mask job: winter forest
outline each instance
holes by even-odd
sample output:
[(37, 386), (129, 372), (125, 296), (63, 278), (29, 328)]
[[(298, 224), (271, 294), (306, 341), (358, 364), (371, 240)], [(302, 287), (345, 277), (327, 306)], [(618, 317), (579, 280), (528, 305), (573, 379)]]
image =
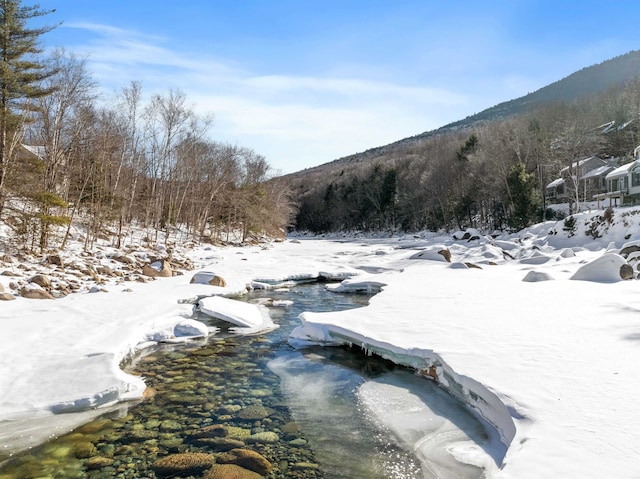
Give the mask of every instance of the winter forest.
[[(40, 43), (53, 26), (30, 30), (27, 22), (48, 12), (8, 1), (4, 21), (11, 29), (0, 48), (7, 65), (0, 76), (3, 94), (0, 116), (0, 219), (10, 227), (12, 246), (35, 251), (65, 247), (70, 222), (79, 221), (86, 229), (86, 248), (99, 237), (108, 238), (117, 246), (131, 225), (148, 230), (150, 240), (179, 226), (193, 238), (225, 242), (234, 231), (244, 240), (263, 235), (279, 237), (288, 229), (320, 233), (336, 231), (417, 231), (473, 227), (490, 231), (517, 230), (544, 219), (560, 218), (565, 214), (549, 207), (544, 187), (577, 159), (592, 155), (617, 158), (620, 163), (633, 161), (632, 153), (639, 140), (640, 82), (620, 75), (608, 78), (599, 92), (582, 92), (562, 80), (565, 90), (553, 98), (518, 111), (506, 109), (498, 114), (457, 124), (287, 176), (277, 176), (261, 153), (241, 146), (215, 142), (215, 115), (198, 115), (184, 92), (174, 89), (148, 95), (135, 79), (106, 98), (87, 68), (87, 59), (60, 48), (45, 54)], [(602, 84), (603, 68), (580, 71), (587, 84)], [(572, 202), (572, 213), (580, 209), (579, 201)], [(608, 75), (617, 68), (613, 64), (605, 68)]]
[(561, 170), (586, 157), (618, 158), (621, 164), (633, 161), (633, 152), (639, 141), (638, 130), (640, 115), (640, 81), (635, 79), (601, 92), (570, 101), (556, 101), (542, 105), (528, 112), (472, 122), (471, 126), (454, 126), (363, 153), (293, 177), (294, 189), (300, 196), (296, 227), (317, 232), (344, 230), (397, 230), (408, 231), (475, 228), (487, 231), (516, 231), (543, 220), (560, 219), (567, 213), (580, 211), (580, 204), (575, 201), (579, 186), (570, 184), (571, 211), (556, 211), (545, 197), (545, 187), (559, 176)]
[(256, 232), (278, 236), (286, 225), (291, 211), (286, 191), (277, 180), (266, 182), (273, 174), (266, 159), (251, 149), (210, 140), (215, 117), (198, 115), (183, 92), (176, 89), (145, 96), (142, 84), (134, 80), (106, 99), (86, 67), (86, 59), (61, 48), (46, 56), (39, 46), (40, 37), (53, 27), (28, 29), (28, 20), (47, 14), (36, 7), (21, 7), (18, 2), (3, 2), (4, 24), (11, 31), (0, 46), (0, 52), (7, 66), (0, 74), (2, 93), (0, 115), (2, 142), (0, 149), (0, 213), (2, 222), (10, 226), (13, 246), (39, 252), (52, 248), (64, 248), (70, 222), (79, 221), (86, 229), (86, 248), (90, 247), (97, 237), (108, 237), (117, 245), (131, 224), (148, 230), (150, 240), (156, 239), (159, 231), (168, 232), (179, 224), (194, 237), (223, 241), (231, 231), (240, 232), (243, 241)]

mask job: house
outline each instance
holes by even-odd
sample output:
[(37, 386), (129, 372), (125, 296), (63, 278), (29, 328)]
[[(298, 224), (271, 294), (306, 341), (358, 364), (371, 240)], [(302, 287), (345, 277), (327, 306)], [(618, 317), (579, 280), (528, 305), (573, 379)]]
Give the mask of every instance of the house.
[(18, 152), (17, 154), (18, 158), (29, 158), (34, 157), (42, 161), (44, 161), (46, 154), (44, 146), (36, 146), (28, 145), (21, 143), (19, 146)]
[(619, 162), (619, 158), (601, 158), (598, 156), (591, 156), (586, 158), (572, 162), (572, 164), (564, 168), (560, 171), (560, 178), (553, 181), (546, 186), (546, 198), (549, 203), (554, 203), (569, 202), (576, 198), (576, 192), (580, 201), (591, 201), (595, 195), (607, 192), (607, 185), (605, 179), (606, 175), (615, 169)]
[(607, 188), (605, 192), (595, 196), (598, 202), (609, 199), (609, 206), (616, 206), (624, 204), (632, 205), (640, 202), (640, 145), (634, 149), (634, 156), (635, 160), (620, 166), (607, 174), (605, 178)]

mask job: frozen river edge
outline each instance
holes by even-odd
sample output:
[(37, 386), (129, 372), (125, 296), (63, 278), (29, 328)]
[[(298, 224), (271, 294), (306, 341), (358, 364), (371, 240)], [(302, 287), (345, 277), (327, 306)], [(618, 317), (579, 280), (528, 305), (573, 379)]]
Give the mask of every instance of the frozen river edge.
[[(118, 285), (106, 286), (110, 293), (78, 294), (50, 302), (21, 299), (3, 305), (0, 333), (5, 341), (0, 362), (0, 420), (3, 425), (73, 416), (53, 413), (53, 405), (111, 406), (121, 401), (143, 397), (142, 378), (124, 375), (118, 365), (144, 341), (175, 340), (176, 327), (191, 315), (191, 306), (178, 301), (210, 294), (237, 295), (251, 285), (258, 287), (288, 280), (340, 279), (352, 277), (384, 289), (366, 307), (341, 313), (308, 313), (303, 316), (307, 332), (299, 339), (351, 343), (418, 370), (438, 381), (496, 426), (504, 443), (513, 437), (503, 462), (486, 476), (500, 478), (538, 478), (551, 471), (557, 477), (634, 477), (638, 458), (636, 424), (640, 423), (640, 414), (634, 402), (640, 391), (635, 364), (640, 363), (640, 350), (637, 346), (638, 310), (637, 281), (610, 283), (570, 280), (575, 271), (603, 256), (607, 244), (594, 247), (548, 245), (546, 237), (534, 231), (525, 242), (521, 238), (460, 244), (449, 237), (288, 241), (275, 245), (235, 248), (203, 248), (192, 251), (194, 263), (227, 279), (227, 287), (191, 284), (188, 274), (124, 288)], [(554, 280), (537, 282), (522, 281), (531, 270)], [(441, 261), (435, 253), (444, 246), (452, 252), (452, 263)], [(0, 426), (0, 448), (7, 445), (6, 428)], [(55, 435), (72, 426), (67, 424), (48, 430)]]

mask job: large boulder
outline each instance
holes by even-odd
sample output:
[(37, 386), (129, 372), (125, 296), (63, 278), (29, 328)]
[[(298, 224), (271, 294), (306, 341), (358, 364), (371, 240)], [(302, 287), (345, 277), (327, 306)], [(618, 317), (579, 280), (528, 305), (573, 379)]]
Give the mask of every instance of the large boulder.
[(173, 277), (173, 272), (171, 266), (169, 262), (165, 260), (159, 260), (152, 263), (145, 265), (143, 268), (142, 274), (149, 277)]
[(55, 299), (50, 293), (43, 289), (29, 288), (22, 288), (20, 291), (20, 295), (25, 298), (30, 299)]
[(45, 289), (51, 287), (51, 282), (50, 278), (42, 274), (36, 274), (36, 275), (30, 278), (28, 282), (36, 284)]
[(621, 255), (613, 253), (605, 253), (604, 255), (580, 267), (570, 279), (588, 281), (608, 283), (617, 282), (624, 279), (622, 275), (624, 266), (628, 264), (625, 259)]

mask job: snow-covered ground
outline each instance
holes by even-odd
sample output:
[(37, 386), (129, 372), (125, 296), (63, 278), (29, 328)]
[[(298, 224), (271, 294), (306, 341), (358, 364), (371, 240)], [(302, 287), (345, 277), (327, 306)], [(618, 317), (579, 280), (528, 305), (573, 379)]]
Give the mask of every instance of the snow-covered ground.
[[(506, 457), (489, 450), (497, 464), (473, 447), (451, 450), (459, 459), (484, 465), (488, 477), (522, 479), (548, 476), (574, 478), (639, 478), (640, 410), (636, 405), (640, 389), (637, 370), (640, 359), (640, 281), (619, 279), (621, 265), (631, 264), (637, 276), (633, 252), (625, 259), (618, 254), (623, 245), (640, 240), (640, 209), (617, 209), (613, 216), (576, 215), (576, 221), (541, 224), (515, 235), (493, 238), (474, 234), (427, 234), (390, 238), (297, 239), (275, 244), (238, 248), (194, 248), (190, 254), (195, 264), (226, 279), (227, 287), (190, 283), (191, 274), (159, 279), (147, 284), (134, 283), (105, 285), (107, 292), (77, 293), (55, 300), (18, 299), (0, 304), (0, 447), (7, 451), (73, 426), (86, 417), (57, 413), (110, 405), (144, 394), (144, 379), (122, 373), (118, 364), (140, 345), (153, 341), (214, 333), (188, 319), (192, 307), (188, 300), (204, 295), (237, 293), (247, 286), (262, 287), (285, 281), (321, 277), (346, 280), (334, 291), (381, 290), (365, 308), (334, 313), (303, 313), (303, 325), (294, 331), (291, 343), (355, 344), (405, 364), (434, 379), (492, 424), (508, 448)], [(226, 302), (223, 315), (232, 315), (234, 308)], [(10, 278), (0, 277), (6, 291)]]

